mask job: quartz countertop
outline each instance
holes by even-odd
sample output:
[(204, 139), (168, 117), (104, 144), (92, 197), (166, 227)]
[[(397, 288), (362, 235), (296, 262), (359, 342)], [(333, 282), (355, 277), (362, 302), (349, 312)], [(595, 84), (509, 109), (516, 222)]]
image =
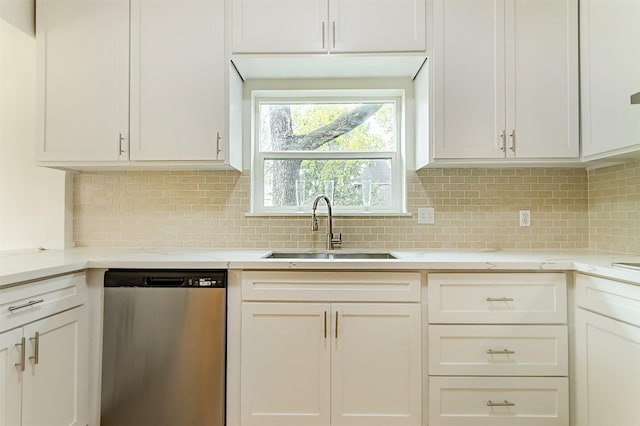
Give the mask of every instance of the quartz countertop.
[[(245, 250), (223, 249), (144, 249), (75, 248), (66, 250), (22, 251), (0, 252), (0, 287), (90, 268), (159, 268), (209, 269), (226, 268), (230, 269), (331, 270), (427, 270), (537, 270), (541, 271), (572, 270), (621, 280), (640, 285), (640, 271), (612, 267), (611, 262), (640, 262), (640, 255), (629, 255), (583, 250), (534, 250), (530, 251), (508, 250), (362, 250), (375, 252), (388, 251), (399, 258), (389, 260), (369, 259), (264, 259), (272, 250), (249, 249)], [(280, 249), (276, 251), (305, 251)], [(345, 249), (341, 252), (352, 251)]]

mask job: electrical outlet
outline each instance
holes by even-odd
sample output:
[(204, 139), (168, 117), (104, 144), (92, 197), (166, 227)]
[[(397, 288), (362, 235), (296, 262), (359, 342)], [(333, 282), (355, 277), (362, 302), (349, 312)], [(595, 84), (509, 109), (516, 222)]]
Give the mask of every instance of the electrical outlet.
[(522, 210), (519, 212), (520, 226), (521, 227), (530, 227), (531, 225), (531, 212), (528, 210)]
[(434, 224), (435, 222), (435, 209), (432, 207), (429, 207), (425, 208), (419, 208), (418, 211), (418, 224)]

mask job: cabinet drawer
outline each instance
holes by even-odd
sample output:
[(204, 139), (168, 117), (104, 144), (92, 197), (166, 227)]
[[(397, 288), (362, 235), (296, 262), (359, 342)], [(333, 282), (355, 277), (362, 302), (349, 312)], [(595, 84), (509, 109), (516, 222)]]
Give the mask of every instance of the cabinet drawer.
[(242, 294), (243, 300), (284, 301), (368, 301), (391, 302), (420, 302), (420, 273), (402, 272), (356, 272), (352, 271), (330, 272), (309, 271), (305, 272), (289, 271), (247, 271), (242, 273)]
[(565, 426), (569, 424), (568, 401), (568, 378), (546, 378), (446, 377), (431, 377), (429, 388), (429, 425), (434, 426), (461, 426), (465, 425), (508, 426)]
[(566, 275), (562, 273), (435, 273), (427, 275), (429, 308), (428, 315), (429, 323), (458, 323), (509, 324), (526, 323), (561, 324), (566, 322)]
[(84, 271), (77, 273), (55, 277), (27, 284), (12, 287), (0, 290), (0, 331), (8, 330), (67, 309), (84, 304), (86, 297), (86, 279)]
[(559, 325), (547, 326), (523, 325), (431, 325), (429, 329), (429, 373), (433, 375), (509, 376), (566, 376), (568, 372), (568, 339), (566, 326)]
[(576, 304), (581, 307), (640, 327), (640, 286), (629, 284), (607, 279), (581, 274), (576, 274)]

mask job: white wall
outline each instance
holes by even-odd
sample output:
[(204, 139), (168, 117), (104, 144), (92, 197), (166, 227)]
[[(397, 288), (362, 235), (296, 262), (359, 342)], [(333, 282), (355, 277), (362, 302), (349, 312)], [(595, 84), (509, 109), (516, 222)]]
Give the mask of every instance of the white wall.
[(70, 221), (72, 217), (70, 194), (71, 185), (65, 185), (70, 178), (64, 172), (35, 167), (36, 106), (36, 47), (34, 29), (34, 0), (0, 0), (0, 250), (26, 249), (39, 247), (52, 248), (61, 248), (72, 245)]

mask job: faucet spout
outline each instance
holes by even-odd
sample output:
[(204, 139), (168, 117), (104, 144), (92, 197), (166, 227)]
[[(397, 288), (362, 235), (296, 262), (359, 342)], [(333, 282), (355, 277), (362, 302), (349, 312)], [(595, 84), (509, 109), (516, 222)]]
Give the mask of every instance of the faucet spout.
[(313, 203), (312, 208), (312, 231), (318, 231), (318, 220), (316, 214), (317, 207), (320, 200), (324, 200), (326, 202), (328, 214), (327, 233), (327, 250), (333, 250), (337, 246), (341, 246), (342, 242), (342, 236), (340, 233), (336, 239), (333, 234), (332, 207), (329, 198), (325, 195), (321, 195), (316, 197)]

